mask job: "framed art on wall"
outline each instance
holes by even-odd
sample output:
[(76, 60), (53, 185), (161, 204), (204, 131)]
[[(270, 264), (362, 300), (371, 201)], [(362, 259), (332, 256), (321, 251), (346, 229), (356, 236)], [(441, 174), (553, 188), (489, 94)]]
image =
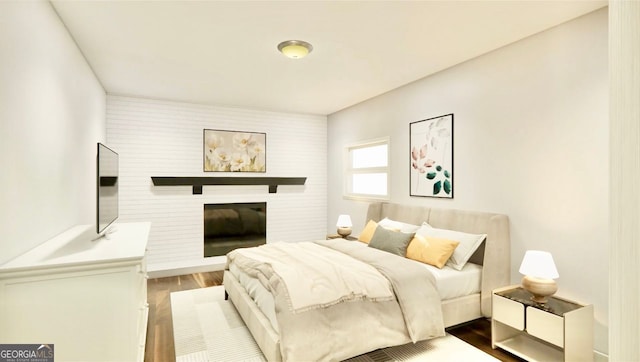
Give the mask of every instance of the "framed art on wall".
[(266, 133), (247, 132), (204, 129), (203, 136), (203, 168), (205, 172), (266, 172)]
[(453, 174), (453, 113), (410, 123), (410, 196), (419, 196), (445, 198), (453, 198), (454, 193)]

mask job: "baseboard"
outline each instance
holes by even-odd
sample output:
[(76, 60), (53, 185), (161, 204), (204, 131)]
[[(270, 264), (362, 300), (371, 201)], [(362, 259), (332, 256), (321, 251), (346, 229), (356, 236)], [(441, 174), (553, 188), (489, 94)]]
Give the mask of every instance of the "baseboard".
[(608, 362), (609, 360), (609, 359), (608, 355), (597, 351), (594, 351), (594, 362)]

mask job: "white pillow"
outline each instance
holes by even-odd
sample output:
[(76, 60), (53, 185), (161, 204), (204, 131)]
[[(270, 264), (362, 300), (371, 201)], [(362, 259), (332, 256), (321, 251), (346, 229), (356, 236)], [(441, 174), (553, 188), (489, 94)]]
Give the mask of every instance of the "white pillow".
[(461, 270), (472, 255), (486, 238), (487, 234), (472, 234), (451, 230), (434, 228), (424, 222), (423, 225), (416, 231), (416, 235), (426, 236), (457, 241), (460, 242), (449, 259), (446, 264), (447, 265), (457, 270)]
[(385, 217), (385, 218), (378, 222), (378, 226), (379, 225), (387, 229), (398, 231), (405, 233), (415, 233), (421, 226), (406, 223), (389, 219)]

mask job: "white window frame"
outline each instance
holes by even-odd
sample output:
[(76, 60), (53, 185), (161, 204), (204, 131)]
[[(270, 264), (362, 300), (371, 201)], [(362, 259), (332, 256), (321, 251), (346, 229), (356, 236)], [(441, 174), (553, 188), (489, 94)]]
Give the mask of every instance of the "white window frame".
[[(344, 155), (344, 183), (343, 196), (345, 199), (366, 200), (390, 200), (390, 190), (391, 186), (390, 181), (390, 138), (388, 137), (381, 138), (365, 141), (358, 142), (345, 147)], [(354, 169), (352, 159), (352, 150), (378, 146), (381, 145), (387, 145), (387, 160), (386, 167), (371, 167)], [(376, 194), (364, 194), (352, 192), (352, 180), (354, 174), (367, 174), (370, 173), (385, 173), (387, 186), (386, 194), (382, 195)]]

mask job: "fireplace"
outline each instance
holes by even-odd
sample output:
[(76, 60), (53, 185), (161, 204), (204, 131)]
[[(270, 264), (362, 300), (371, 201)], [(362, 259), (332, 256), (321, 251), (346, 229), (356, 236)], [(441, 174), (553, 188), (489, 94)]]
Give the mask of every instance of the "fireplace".
[(230, 251), (242, 247), (250, 247), (266, 244), (266, 202), (261, 203), (236, 203), (204, 204), (204, 257), (218, 256), (225, 255)]

